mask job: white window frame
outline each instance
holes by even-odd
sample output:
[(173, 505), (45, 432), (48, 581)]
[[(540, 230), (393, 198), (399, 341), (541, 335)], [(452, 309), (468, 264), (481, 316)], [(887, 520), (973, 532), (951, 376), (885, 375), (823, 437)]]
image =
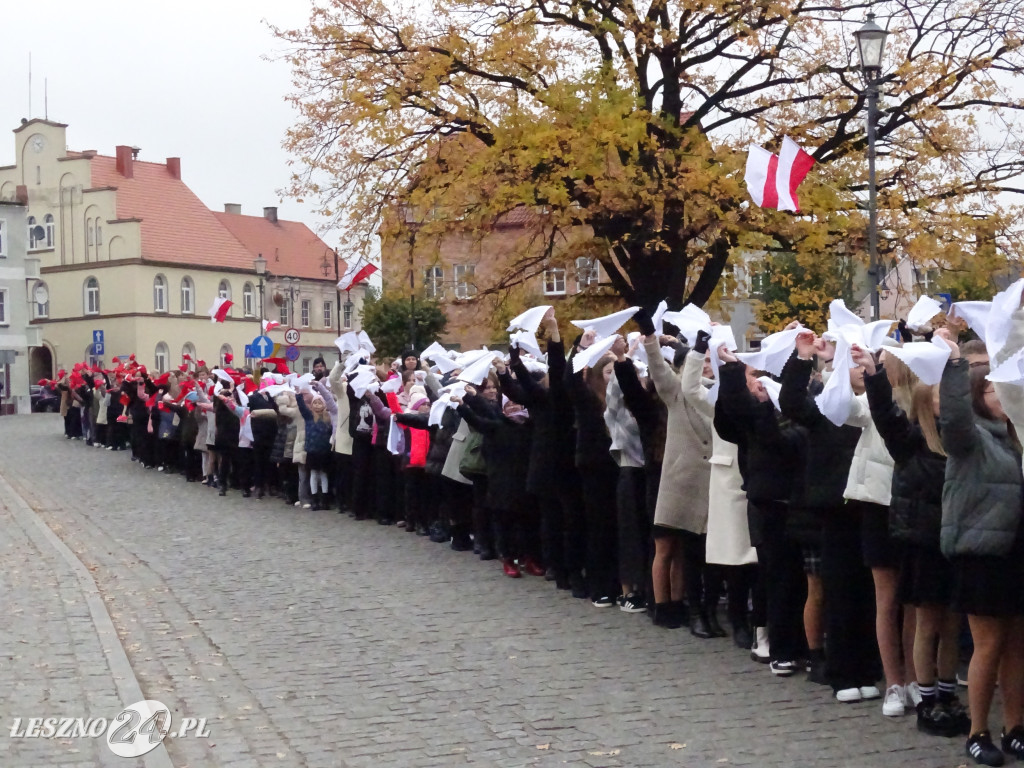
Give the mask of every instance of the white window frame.
[(0, 258), (6, 258), (7, 255), (6, 251), (7, 241), (7, 223), (5, 219), (0, 219)]
[(286, 328), (291, 326), (289, 320), (291, 315), (290, 308), (290, 298), (285, 296), (279, 309), (279, 323)]
[(310, 373), (312, 369), (312, 363), (311, 358), (307, 357), (302, 358), (302, 373), (305, 374)]
[(220, 350), (219, 359), (220, 365), (222, 368), (227, 366), (226, 359), (226, 355), (230, 354), (233, 355), (233, 350), (230, 344), (224, 343)]
[(352, 323), (353, 321), (354, 307), (355, 307), (354, 303), (350, 301), (346, 301), (343, 306), (343, 324), (344, 328), (349, 329), (353, 327)]
[(323, 303), (323, 314), (324, 328), (329, 329), (333, 327), (334, 315), (333, 306), (334, 308), (334, 302), (330, 299), (326, 299)]
[(190, 277), (186, 277), (182, 278), (180, 288), (181, 314), (194, 314), (195, 310), (194, 297), (194, 285)]
[(197, 366), (197, 352), (194, 344), (190, 342), (186, 342), (183, 346), (181, 351), (183, 364), (185, 362), (184, 357), (187, 353), (191, 359), (190, 367), (193, 369)]
[(55, 247), (55, 221), (52, 214), (46, 214), (44, 217), (44, 222), (45, 236), (44, 240), (46, 248), (51, 249)]
[(5, 288), (0, 288), (0, 326), (9, 326), (10, 323), (7, 316), (8, 308), (10, 305), (9, 289)]
[(163, 373), (167, 372), (169, 363), (169, 348), (167, 344), (161, 341), (156, 346), (154, 353), (154, 366), (157, 373)]
[(168, 309), (167, 294), (167, 279), (162, 275), (157, 275), (154, 279), (153, 288), (154, 308), (154, 312), (159, 313), (167, 313)]
[(475, 264), (461, 264), (454, 267), (455, 277), (455, 294), (457, 299), (466, 299), (470, 298), (476, 294), (476, 288), (474, 280), (475, 276)]
[[(84, 314), (89, 315), (96, 315), (100, 313), (100, 286), (97, 278), (91, 276), (85, 281), (84, 288)], [(90, 287), (90, 282), (95, 282), (95, 287)]]
[[(33, 297), (32, 306), (33, 304), (33, 315), (34, 319), (47, 319), (49, 316), (49, 300), (43, 304), (36, 302)], [(41, 286), (47, 287), (44, 282), (38, 282), (35, 287)]]
[(600, 277), (600, 262), (596, 259), (585, 256), (575, 258), (576, 282), (576, 289), (578, 293), (589, 287), (599, 285)]
[(252, 283), (246, 282), (243, 287), (243, 312), (245, 316), (250, 318), (255, 316), (254, 306), (255, 302), (254, 298), (255, 294), (255, 289)]
[(566, 295), (566, 271), (564, 267), (549, 267), (543, 271), (543, 289), (544, 295), (553, 296), (562, 296)]
[(32, 251), (38, 249), (38, 246), (34, 236), (33, 231), (37, 224), (36, 218), (33, 216), (29, 216), (27, 220), (28, 251)]
[[(225, 278), (219, 282), (218, 289), (218, 297), (232, 300), (230, 283)], [(233, 306), (228, 308), (227, 316), (232, 316), (233, 312)]]
[(312, 301), (309, 299), (300, 299), (300, 319), (302, 328), (310, 328), (311, 312), (311, 307)]
[(424, 268), (423, 275), (424, 295), (428, 298), (439, 300), (443, 300), (444, 296), (444, 271), (442, 265), (433, 265)]

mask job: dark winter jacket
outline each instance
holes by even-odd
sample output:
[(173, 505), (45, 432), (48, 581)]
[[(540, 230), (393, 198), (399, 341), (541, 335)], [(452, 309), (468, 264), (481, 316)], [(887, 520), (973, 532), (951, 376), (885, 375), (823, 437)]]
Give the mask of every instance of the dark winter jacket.
[(295, 399), (305, 424), (305, 439), (304, 446), (307, 454), (328, 454), (331, 449), (330, 441), (333, 434), (333, 427), (329, 414), (325, 410), (321, 419), (317, 420), (315, 415), (305, 401), (304, 397), (300, 395)]
[(1022, 509), (1022, 488), (1021, 455), (1010, 439), (1006, 422), (982, 419), (974, 413), (970, 392), (968, 361), (962, 358), (947, 363), (942, 377), (940, 393), (940, 428), (943, 446), (948, 456), (942, 501), (941, 551), (946, 556), (1004, 556), (1011, 551), (1018, 531)]
[(454, 409), (445, 409), (441, 422), (441, 427), (429, 426), (429, 414), (423, 413), (407, 413), (395, 414), (396, 421), (403, 426), (427, 430), (430, 436), (430, 444), (425, 467), (426, 472), (432, 475), (441, 476), (454, 433), (458, 430), (461, 419)]
[(548, 340), (547, 348), (549, 388), (545, 388), (534, 380), (524, 364), (514, 355), (510, 367), (516, 378), (507, 371), (499, 376), (502, 392), (512, 400), (526, 407), (529, 411), (533, 427), (527, 483), (527, 491), (548, 499), (557, 495), (559, 486), (572, 479), (575, 473), (574, 459), (575, 445), (573, 406), (566, 392), (564, 381), (566, 366), (563, 342)]
[(800, 359), (795, 352), (782, 370), (782, 386), (779, 398), (782, 415), (808, 430), (807, 447), (803, 470), (804, 485), (802, 497), (794, 504), (813, 510), (840, 509), (844, 502), (844, 494), (855, 449), (862, 430), (856, 427), (835, 425), (819, 411), (808, 389), (814, 361)]
[[(275, 442), (278, 429), (278, 422), (276, 418), (253, 418), (251, 425), (254, 446), (272, 447)], [(276, 404), (271, 397), (260, 391), (250, 394), (248, 406), (251, 412), (263, 410), (270, 410), (277, 411)]]
[(635, 365), (631, 360), (614, 363), (614, 370), (626, 407), (630, 412), (638, 425), (646, 466), (656, 467), (659, 474), (664, 452), (667, 422), (667, 409), (653, 389), (645, 389), (639, 379)]
[(880, 367), (874, 375), (865, 376), (866, 393), (873, 421), (894, 462), (889, 521), (889, 531), (892, 538), (937, 550), (939, 546), (942, 511), (942, 493), (947, 458), (930, 450), (919, 425), (912, 422), (893, 400), (892, 389), (885, 370)]
[(575, 417), (576, 435), (574, 456), (577, 468), (608, 468), (615, 463), (609, 452), (612, 443), (604, 417), (604, 404), (585, 382), (585, 370), (574, 374), (572, 362), (577, 353), (575, 345), (574, 351), (565, 367), (565, 385), (573, 406)]
[(214, 398), (214, 413), (216, 428), (216, 439), (215, 446), (217, 450), (229, 450), (237, 448), (239, 444), (240, 420), (231, 408), (227, 407), (219, 396)]
[(467, 396), (458, 409), (459, 415), (475, 430), (483, 434), (483, 453), (486, 463), (487, 491), (486, 502), (491, 510), (515, 510), (520, 508), (528, 471), (531, 440), (531, 426), (529, 420), (521, 421), (507, 418), (496, 405), (479, 396)]

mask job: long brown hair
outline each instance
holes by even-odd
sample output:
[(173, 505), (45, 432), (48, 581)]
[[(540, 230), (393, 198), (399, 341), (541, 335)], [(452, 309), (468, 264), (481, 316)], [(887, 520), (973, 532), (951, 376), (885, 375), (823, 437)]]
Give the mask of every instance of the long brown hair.
[(602, 409), (606, 408), (606, 395), (607, 385), (604, 380), (603, 373), (605, 366), (614, 363), (615, 359), (614, 355), (609, 353), (602, 356), (585, 372), (585, 380), (588, 386), (601, 403)]
[(943, 456), (947, 455), (943, 449), (934, 413), (934, 393), (936, 385), (930, 385), (919, 383), (913, 388), (908, 413), (910, 420), (918, 424), (929, 448), (932, 452)]
[(894, 402), (904, 411), (910, 413), (912, 409), (912, 401), (916, 392), (915, 388), (919, 381), (917, 377), (902, 360), (891, 354), (886, 354), (884, 360), (884, 368), (892, 389)]
[[(970, 388), (970, 393), (973, 409), (976, 415), (987, 420), (996, 420), (985, 402), (985, 391), (990, 383), (986, 378), (990, 371), (990, 366), (986, 364), (979, 364), (970, 368), (969, 374)], [(1017, 452), (1022, 452), (1022, 447), (1013, 424), (1007, 417), (1006, 422), (1010, 441)]]

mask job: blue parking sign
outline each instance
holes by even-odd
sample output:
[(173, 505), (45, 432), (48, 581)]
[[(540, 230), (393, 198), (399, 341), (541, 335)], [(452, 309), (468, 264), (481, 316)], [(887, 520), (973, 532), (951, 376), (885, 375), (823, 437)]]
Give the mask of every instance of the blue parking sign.
[(92, 354), (97, 357), (102, 356), (106, 353), (104, 350), (105, 346), (104, 342), (100, 341), (101, 342), (94, 342), (92, 346), (93, 350)]

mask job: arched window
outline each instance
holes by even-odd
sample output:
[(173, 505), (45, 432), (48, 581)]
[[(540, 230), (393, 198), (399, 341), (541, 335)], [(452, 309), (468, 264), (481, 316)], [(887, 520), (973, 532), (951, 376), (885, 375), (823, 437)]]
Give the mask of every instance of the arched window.
[(181, 314), (194, 314), (194, 285), (190, 277), (184, 277), (181, 282)]
[(100, 310), (100, 290), (98, 280), (94, 277), (89, 277), (84, 284), (84, 314), (99, 314)]
[(168, 363), (169, 353), (168, 346), (165, 342), (160, 342), (156, 345), (154, 363), (155, 370), (159, 373), (165, 373), (168, 369)]
[(46, 214), (44, 218), (45, 238), (45, 246), (48, 248), (53, 248), (55, 241), (55, 224), (53, 214)]
[(231, 345), (226, 343), (221, 346), (220, 352), (220, 367), (228, 367), (227, 356), (233, 354)]
[(86, 243), (88, 247), (94, 246), (94, 220), (91, 218), (86, 218)]
[(246, 282), (243, 288), (243, 312), (246, 317), (255, 317), (254, 300), (254, 287), (252, 283)]
[(182, 362), (188, 365), (190, 370), (195, 370), (197, 365), (197, 355), (195, 346), (190, 342), (186, 342), (182, 348)]
[(154, 304), (154, 312), (167, 312), (167, 282), (163, 275), (158, 275), (154, 280), (153, 288)]
[(37, 221), (34, 216), (29, 216), (27, 221), (28, 235), (28, 245), (29, 251), (38, 248), (38, 241), (36, 237), (36, 231)]

